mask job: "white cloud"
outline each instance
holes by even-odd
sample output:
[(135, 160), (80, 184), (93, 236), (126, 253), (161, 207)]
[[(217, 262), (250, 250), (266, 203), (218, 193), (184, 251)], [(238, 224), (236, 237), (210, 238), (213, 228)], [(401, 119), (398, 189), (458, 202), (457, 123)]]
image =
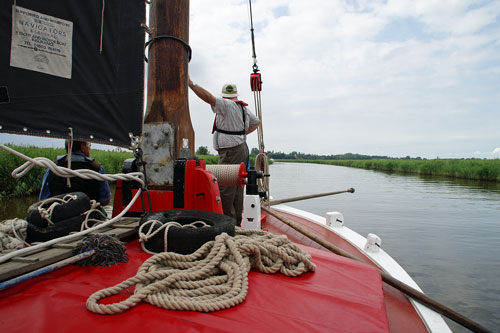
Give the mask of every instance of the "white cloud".
[[(497, 128), (500, 121), (500, 57), (500, 1), (441, 0), (399, 0), (379, 1), (369, 0), (344, 2), (339, 0), (277, 0), (269, 1), (253, 0), (256, 51), (263, 80), (262, 100), (266, 148), (270, 150), (295, 151), (323, 154), (334, 154), (350, 152), (396, 156), (449, 157), (466, 157), (476, 151), (488, 151), (500, 141), (500, 132)], [(242, 98), (253, 106), (253, 97), (248, 85), (252, 64), (247, 1), (237, 0), (203, 1), (192, 0), (190, 4), (190, 43), (194, 56), (189, 66), (191, 79), (218, 96), (224, 82), (237, 82)], [(212, 146), (210, 134), (213, 118), (210, 108), (190, 92), (191, 117), (196, 133), (196, 146)], [(257, 147), (255, 134), (249, 136), (249, 147)]]

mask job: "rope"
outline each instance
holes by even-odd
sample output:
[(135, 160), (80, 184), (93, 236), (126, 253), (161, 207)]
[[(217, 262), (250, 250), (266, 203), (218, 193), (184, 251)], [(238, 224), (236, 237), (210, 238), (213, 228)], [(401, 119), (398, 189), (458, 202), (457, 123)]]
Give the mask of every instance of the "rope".
[(262, 152), (256, 156), (255, 161), (255, 167), (256, 171), (263, 173), (263, 177), (257, 179), (258, 191), (261, 192), (266, 192), (267, 201), (269, 204), (270, 196), (270, 188), (269, 183), (270, 185), (269, 176), (270, 173), (269, 168), (269, 163), (267, 155)]
[(239, 172), (240, 164), (221, 164), (219, 165), (207, 165), (206, 170), (212, 173), (217, 179), (217, 183), (221, 186), (235, 186), (239, 185)]
[[(261, 86), (262, 82), (260, 76), (256, 57), (254, 31), (253, 23), (252, 2), (251, 0), (248, 1), (249, 8), (249, 16), (252, 47), (253, 69), (254, 74), (251, 75), (251, 87), (254, 94), (255, 113), (260, 122), (260, 124), (257, 129), (259, 152), (255, 160), (255, 167), (256, 171), (263, 172), (264, 176), (263, 178), (257, 180), (258, 188), (259, 192), (265, 192), (268, 202), (270, 197), (269, 188), (269, 165), (267, 155), (265, 154), (265, 150), (263, 130), (262, 105), (261, 94)], [(254, 81), (258, 79), (258, 82)]]
[(24, 164), (12, 171), (11, 176), (14, 178), (20, 178), (29, 172), (34, 166), (38, 166), (49, 169), (58, 176), (67, 178), (70, 177), (79, 177), (85, 179), (93, 179), (101, 181), (114, 181), (118, 180), (137, 181), (144, 187), (145, 184), (142, 178), (143, 174), (140, 172), (133, 172), (125, 174), (121, 173), (115, 174), (101, 174), (98, 172), (88, 169), (82, 169), (74, 170), (64, 167), (59, 166), (52, 161), (44, 157), (31, 158), (0, 143), (0, 148), (5, 150), (27, 161)]
[[(82, 223), (80, 231), (82, 231), (92, 228), (89, 226), (89, 222), (92, 222), (94, 226), (105, 223), (109, 220), (108, 216), (102, 212), (99, 208), (101, 206), (100, 203), (94, 200), (90, 200), (91, 206), (91, 208), (83, 214), (85, 214), (85, 218), (83, 222)], [(103, 218), (105, 218), (103, 220), (99, 219), (90, 218), (91, 213), (97, 213)]]
[(126, 214), (142, 193), (142, 189), (139, 189), (136, 194), (128, 205), (122, 212), (113, 218), (109, 220), (104, 223), (94, 226), (86, 230), (76, 233), (61, 237), (29, 247), (25, 248), (12, 252), (0, 257), (0, 264), (14, 257), (33, 252), (53, 245), (62, 242), (66, 242), (75, 239), (113, 224)]
[[(73, 146), (74, 141), (73, 138), (73, 131), (72, 127), (69, 127), (69, 137), (70, 137), (67, 147), (68, 145), (67, 156), (68, 156), (67, 161), (67, 168), (70, 169), (71, 169), (71, 157)], [(70, 178), (68, 178), (66, 179), (67, 183), (67, 187), (70, 188), (71, 188), (71, 183)]]
[[(164, 229), (164, 252), (168, 251), (167, 237), (169, 229), (172, 227), (179, 228), (198, 228), (198, 226), (203, 227), (209, 227), (209, 225), (203, 221), (195, 221), (191, 223), (183, 225), (175, 221), (171, 221), (164, 224), (160, 221), (156, 220), (149, 220), (141, 225), (138, 232), (140, 244), (141, 243), (142, 250), (150, 254), (157, 254), (154, 252), (152, 252), (146, 249), (145, 244), (147, 241), (159, 233)], [(149, 226), (149, 228), (146, 233), (142, 230)], [(157, 230), (153, 229), (158, 225), (160, 226)]]
[[(284, 275), (293, 277), (309, 271), (314, 272), (317, 266), (311, 261), (311, 256), (292, 243), (284, 236), (277, 236), (264, 231), (253, 231), (237, 228), (235, 238), (225, 233), (218, 235), (214, 241), (207, 242), (194, 253), (189, 255), (182, 255), (170, 252), (159, 253), (146, 260), (140, 267), (136, 275), (114, 286), (100, 290), (90, 296), (86, 303), (87, 309), (97, 314), (115, 314), (124, 312), (142, 301), (165, 309), (207, 312), (216, 311), (229, 308), (239, 304), (246, 298), (248, 287), (248, 273), (251, 268), (256, 268), (261, 272), (269, 274), (279, 272)], [(110, 304), (97, 304), (100, 299), (118, 294), (131, 286), (135, 286), (134, 294), (123, 301)]]
[(102, 0), (102, 5), (101, 18), (100, 35), (100, 42), (99, 53), (102, 54), (103, 44), (103, 29), (104, 23), (105, 5), (105, 0)]
[(22, 219), (16, 218), (15, 219), (5, 220), (0, 223), (0, 254), (8, 253), (16, 250), (21, 249), (26, 245), (29, 246), (25, 241), (27, 233), (27, 228), (28, 222)]
[[(19, 178), (23, 176), (35, 166), (39, 166), (50, 169), (55, 174), (62, 177), (78, 177), (86, 179), (92, 179), (110, 181), (122, 180), (137, 181), (144, 187), (145, 185), (142, 172), (134, 172), (126, 174), (101, 174), (89, 169), (83, 169), (73, 170), (63, 167), (59, 167), (52, 161), (43, 157), (31, 158), (0, 143), (0, 148), (5, 150), (27, 161), (22, 165), (14, 170), (11, 174), (13, 178)], [(29, 253), (41, 249), (45, 248), (57, 243), (71, 240), (108, 226), (114, 223), (124, 216), (136, 201), (142, 195), (142, 188), (137, 191), (133, 198), (123, 211), (116, 216), (105, 223), (99, 224), (81, 232), (58, 238), (26, 248), (23, 248), (0, 257), (0, 264), (14, 257)]]
[[(46, 220), (48, 222), (48, 226), (49, 225), (55, 224), (51, 221), (53, 211), (58, 205), (67, 203), (71, 201), (72, 200), (74, 200), (78, 197), (75, 195), (68, 194), (61, 198), (57, 198), (51, 197), (46, 199), (42, 201), (41, 202), (37, 209), (42, 219)], [(43, 208), (44, 205), (52, 202), (48, 208)]]

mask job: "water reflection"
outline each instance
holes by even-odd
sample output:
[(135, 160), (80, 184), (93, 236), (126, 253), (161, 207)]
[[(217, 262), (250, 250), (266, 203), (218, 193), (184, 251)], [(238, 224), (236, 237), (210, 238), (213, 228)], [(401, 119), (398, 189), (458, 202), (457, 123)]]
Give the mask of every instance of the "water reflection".
[(30, 205), (38, 200), (38, 196), (27, 196), (29, 197), (20, 198), (5, 200), (0, 200), (0, 221), (5, 219), (20, 218), (26, 218), (27, 214), (27, 209)]
[[(347, 226), (365, 236), (370, 232), (378, 234), (382, 239), (382, 247), (398, 261), (430, 296), (490, 328), (500, 327), (500, 280), (497, 276), (500, 263), (500, 184), (474, 181), (398, 174), (335, 166), (285, 163), (275, 163), (271, 168), (271, 194), (275, 199), (354, 188), (357, 192), (296, 202), (288, 204), (323, 216), (329, 211), (341, 211), (344, 215)], [(454, 324), (449, 324), (454, 332), (468, 332)]]

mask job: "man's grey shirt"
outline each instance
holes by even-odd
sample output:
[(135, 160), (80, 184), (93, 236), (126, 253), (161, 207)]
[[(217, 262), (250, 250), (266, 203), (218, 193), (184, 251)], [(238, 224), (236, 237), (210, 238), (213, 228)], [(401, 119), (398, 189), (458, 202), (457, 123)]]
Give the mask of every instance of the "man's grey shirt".
[[(232, 100), (219, 97), (216, 97), (216, 104), (212, 108), (213, 112), (217, 115), (216, 120), (216, 127), (223, 130), (230, 131), (247, 131), (252, 126), (259, 122), (258, 118), (245, 107), (243, 107), (245, 111), (245, 127), (243, 128), (242, 106)], [(229, 148), (237, 146), (245, 142), (246, 138), (246, 135), (233, 135), (221, 133), (215, 131), (213, 137), (213, 148), (217, 151), (221, 148)]]

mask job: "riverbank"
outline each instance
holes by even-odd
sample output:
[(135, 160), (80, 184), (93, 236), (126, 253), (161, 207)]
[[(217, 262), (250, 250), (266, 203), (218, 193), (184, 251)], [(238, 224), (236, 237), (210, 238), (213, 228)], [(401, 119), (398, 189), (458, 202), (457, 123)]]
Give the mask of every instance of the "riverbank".
[(366, 160), (314, 160), (284, 159), (274, 161), (279, 162), (307, 163), (335, 165), (374, 170), (431, 176), (441, 176), (454, 178), (496, 182), (500, 182), (500, 159), (490, 160), (468, 159), (440, 159), (426, 160), (406, 159), (398, 160), (394, 159)]

